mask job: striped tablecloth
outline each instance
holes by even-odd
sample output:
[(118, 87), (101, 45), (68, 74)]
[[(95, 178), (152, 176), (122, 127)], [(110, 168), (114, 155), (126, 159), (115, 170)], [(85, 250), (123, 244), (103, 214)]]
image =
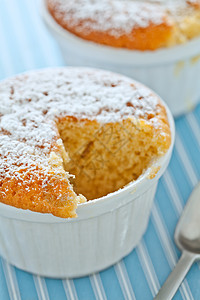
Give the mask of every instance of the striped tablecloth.
[[(176, 120), (176, 126), (177, 132), (174, 152), (170, 165), (164, 176), (160, 180), (148, 228), (146, 233), (137, 248), (121, 261), (112, 267), (100, 273), (79, 279), (71, 280), (54, 280), (31, 275), (11, 266), (0, 257), (0, 300), (14, 299), (33, 300), (49, 300), (80, 299), (84, 300), (101, 299), (134, 299), (145, 300), (152, 299), (171, 271), (179, 258), (180, 254), (173, 241), (173, 234), (178, 219), (191, 191), (200, 178), (200, 105), (194, 111)], [(39, 3), (35, 0), (0, 0), (0, 79), (26, 70), (44, 67), (65, 65), (61, 54), (55, 42), (46, 29), (39, 15)], [(200, 265), (195, 264), (192, 268), (181, 286), (174, 299), (200, 299)]]

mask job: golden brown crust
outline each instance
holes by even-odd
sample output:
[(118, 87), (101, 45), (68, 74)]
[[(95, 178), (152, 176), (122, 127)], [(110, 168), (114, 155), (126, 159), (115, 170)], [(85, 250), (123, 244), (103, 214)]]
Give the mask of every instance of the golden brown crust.
[[(65, 2), (65, 7), (62, 3), (62, 0), (47, 0), (48, 10), (57, 23), (65, 29), (75, 35), (89, 41), (114, 47), (132, 49), (144, 51), (145, 50), (155, 50), (163, 47), (167, 47), (186, 42), (186, 41), (199, 35), (200, 29), (200, 1), (187, 1), (179, 2), (174, 1), (174, 7), (172, 3), (162, 5), (163, 3), (143, 1), (139, 2), (142, 11), (147, 4), (150, 5), (149, 17), (147, 17), (146, 24), (142, 22), (142, 18), (128, 30), (118, 27), (116, 30), (113, 23), (113, 28), (104, 29), (100, 21), (99, 22), (94, 18), (96, 17), (95, 12), (93, 18), (87, 16), (78, 18), (75, 12), (80, 10), (80, 13), (85, 4), (84, 0), (81, 8), (81, 1), (76, 1), (68, 7), (69, 0)], [(122, 3), (122, 11), (124, 8), (124, 17), (126, 17), (127, 12)], [(100, 10), (99, 14), (104, 19), (104, 13)], [(134, 18), (134, 12), (137, 18), (138, 13), (133, 10), (133, 20)], [(135, 4), (138, 9), (138, 1), (135, 1)], [(134, 6), (134, 2), (131, 0), (131, 6)], [(152, 12), (153, 8), (155, 11), (155, 16)], [(157, 19), (157, 9), (159, 17)], [(105, 23), (110, 20), (105, 19)], [(129, 5), (127, 0), (127, 6)], [(93, 3), (90, 4), (92, 7)]]
[[(33, 171), (29, 169), (21, 169), (20, 180), (19, 178), (19, 174), (10, 178), (5, 178), (1, 180), (1, 184), (0, 191), (1, 202), (19, 208), (23, 209), (27, 209), (38, 212), (45, 213), (51, 213), (56, 216), (67, 218), (68, 217), (76, 217), (75, 209), (76, 209), (78, 203), (76, 194), (73, 192), (72, 188), (69, 184), (69, 181), (61, 175), (60, 176), (52, 172), (48, 174), (44, 173), (43, 170), (38, 168), (39, 169)], [(45, 179), (48, 183), (48, 185), (44, 187), (43, 183)]]
[[(131, 33), (127, 34), (121, 34), (120, 36), (116, 36), (112, 35), (109, 31), (105, 32), (101, 31), (90, 31), (82, 30), (82, 31), (75, 29), (78, 27), (69, 26), (70, 22), (66, 23), (64, 19), (58, 17), (55, 10), (50, 7), (49, 6), (49, 10), (54, 19), (65, 29), (83, 39), (105, 45), (119, 48), (123, 48), (139, 50), (154, 50), (161, 47), (165, 46), (168, 40), (172, 33), (172, 26), (166, 22), (158, 25), (151, 24), (146, 28), (137, 28), (133, 29)], [(81, 26), (80, 22), (78, 25), (79, 29)]]

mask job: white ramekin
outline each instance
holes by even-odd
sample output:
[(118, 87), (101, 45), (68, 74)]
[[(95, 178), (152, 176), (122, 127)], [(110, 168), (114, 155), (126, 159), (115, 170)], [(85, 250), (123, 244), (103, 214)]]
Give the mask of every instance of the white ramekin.
[[(122, 189), (101, 198), (78, 205), (77, 213), (78, 217), (75, 219), (62, 219), (49, 214), (36, 213), (28, 210), (24, 210), (0, 203), (0, 255), (9, 262), (15, 266), (26, 271), (49, 277), (59, 278), (84, 276), (101, 270), (117, 262), (131, 251), (138, 243), (146, 229), (155, 193), (158, 180), (165, 170), (169, 162), (171, 155), (174, 142), (175, 131), (173, 118), (168, 108), (166, 107), (171, 130), (172, 141), (168, 152), (155, 163), (137, 180), (131, 183)], [(153, 179), (150, 179), (150, 175), (154, 172), (156, 167), (160, 167), (159, 171)]]
[(197, 38), (185, 44), (176, 46), (172, 48), (153, 51), (136, 51), (116, 48), (100, 45), (81, 39), (70, 33), (57, 24), (48, 11), (45, 4), (45, 0), (42, 0), (42, 15), (48, 27), (58, 42), (67, 65), (78, 66), (87, 66), (106, 69), (121, 73), (133, 78), (143, 83), (151, 88), (155, 91), (166, 101), (174, 116), (177, 116), (194, 108), (197, 103), (200, 99), (200, 85), (198, 80), (200, 71), (200, 38)]

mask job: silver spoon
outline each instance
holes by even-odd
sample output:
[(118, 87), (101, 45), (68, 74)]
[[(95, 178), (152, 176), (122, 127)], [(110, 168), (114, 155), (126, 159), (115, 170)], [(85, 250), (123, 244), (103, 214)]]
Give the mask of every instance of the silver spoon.
[(192, 193), (186, 205), (179, 221), (176, 228), (174, 238), (177, 245), (182, 252), (182, 254), (177, 264), (160, 290), (154, 300), (171, 300), (192, 265), (196, 260), (200, 259), (200, 182), (195, 188)]

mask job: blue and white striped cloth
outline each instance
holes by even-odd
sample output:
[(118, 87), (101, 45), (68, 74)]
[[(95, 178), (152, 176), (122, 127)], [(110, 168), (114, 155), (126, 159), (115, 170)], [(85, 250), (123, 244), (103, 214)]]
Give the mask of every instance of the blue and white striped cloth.
[[(0, 257), (0, 300), (10, 299), (15, 300), (50, 300), (79, 299), (83, 300), (128, 299), (148, 300), (153, 298), (173, 268), (180, 254), (174, 243), (173, 235), (176, 224), (191, 191), (200, 178), (200, 105), (192, 112), (176, 120), (176, 127), (177, 131), (175, 147), (170, 165), (165, 174), (160, 181), (147, 232), (136, 249), (121, 261), (112, 267), (100, 273), (74, 280), (58, 280), (48, 279), (29, 274), (11, 266)], [(0, 0), (0, 79), (31, 69), (44, 67), (65, 65), (57, 45), (46, 29), (39, 15), (39, 3), (32, 0)], [(192, 268), (181, 286), (174, 299), (200, 300), (200, 265), (195, 264)]]

